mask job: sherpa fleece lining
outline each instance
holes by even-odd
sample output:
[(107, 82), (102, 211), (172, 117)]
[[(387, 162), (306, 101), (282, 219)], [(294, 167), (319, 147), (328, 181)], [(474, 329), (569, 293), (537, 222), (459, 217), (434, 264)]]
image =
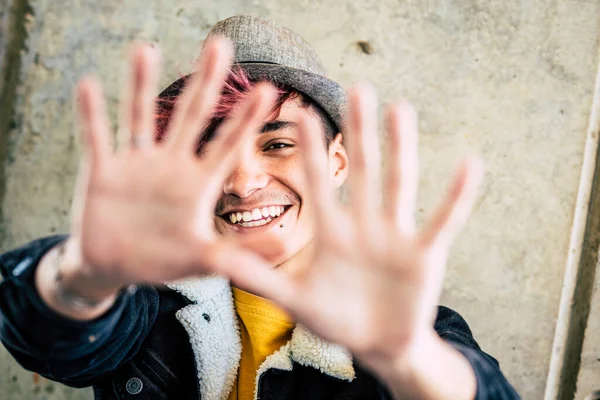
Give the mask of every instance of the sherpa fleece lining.
[[(241, 338), (230, 284), (226, 279), (214, 276), (200, 278), (193, 278), (167, 283), (168, 287), (180, 293), (194, 303), (182, 308), (176, 313), (176, 317), (188, 333), (195, 360), (202, 400), (227, 400), (237, 376), (237, 372), (241, 356)], [(301, 325), (297, 325), (292, 334), (291, 340), (266, 359), (257, 371), (256, 386), (263, 373), (272, 368), (291, 371), (293, 367), (292, 361), (317, 369), (326, 374), (339, 379), (352, 381), (355, 376), (352, 358), (349, 352), (342, 346), (326, 342), (312, 333)], [(255, 400), (257, 391), (255, 387)]]

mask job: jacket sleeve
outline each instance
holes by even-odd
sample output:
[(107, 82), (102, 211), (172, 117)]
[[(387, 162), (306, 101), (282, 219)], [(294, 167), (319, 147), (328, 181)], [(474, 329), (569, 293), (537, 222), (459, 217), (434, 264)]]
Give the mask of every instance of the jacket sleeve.
[(154, 288), (143, 286), (134, 291), (127, 291), (120, 295), (111, 309), (101, 317), (91, 321), (78, 321), (64, 317), (49, 309), (41, 299), (34, 285), (35, 270), (42, 256), (52, 248), (65, 240), (66, 236), (53, 236), (34, 241), (19, 248), (0, 255), (0, 269), (3, 279), (0, 285), (0, 340), (20, 365), (49, 379), (74, 387), (91, 386), (136, 354), (154, 322), (158, 311), (158, 294)]
[(435, 324), (435, 329), (439, 336), (455, 347), (470, 363), (475, 373), (477, 382), (477, 391), (476, 400), (513, 400), (520, 399), (520, 397), (512, 386), (507, 380), (501, 371), (497, 360), (491, 356), (482, 351), (472, 335), (470, 328), (464, 319), (456, 312), (446, 307), (440, 306), (438, 310), (438, 315)]

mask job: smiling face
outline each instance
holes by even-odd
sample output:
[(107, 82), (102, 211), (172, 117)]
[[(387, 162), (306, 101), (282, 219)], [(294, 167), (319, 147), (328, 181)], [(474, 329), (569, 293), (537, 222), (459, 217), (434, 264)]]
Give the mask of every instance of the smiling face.
[[(303, 158), (299, 144), (298, 124), (302, 115), (322, 120), (315, 108), (306, 105), (301, 96), (295, 96), (284, 102), (276, 118), (265, 122), (262, 132), (246, 140), (243, 146), (243, 152), (234, 170), (224, 183), (222, 196), (217, 205), (215, 215), (216, 230), (223, 235), (257, 235), (266, 234), (277, 239), (285, 246), (285, 253), (275, 263), (279, 265), (289, 261), (309, 244), (315, 235), (313, 209), (308, 191), (309, 186), (304, 171)], [(319, 132), (313, 132), (324, 141), (322, 156), (328, 159), (328, 170), (322, 172), (328, 175), (332, 191), (341, 186), (347, 176), (348, 160), (339, 133), (326, 147), (325, 142), (325, 126), (321, 122)], [(211, 151), (209, 141), (202, 152)]]

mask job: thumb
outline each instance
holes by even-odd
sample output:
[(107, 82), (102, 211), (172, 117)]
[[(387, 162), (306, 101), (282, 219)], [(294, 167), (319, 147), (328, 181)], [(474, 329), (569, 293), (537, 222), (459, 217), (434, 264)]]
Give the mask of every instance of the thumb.
[(289, 276), (274, 268), (274, 266), (253, 252), (246, 250), (224, 253), (221, 259), (222, 264), (220, 266), (221, 274), (232, 281), (235, 286), (252, 293), (276, 302), (286, 308), (290, 305), (288, 300), (294, 286), (293, 282)]
[(272, 300), (286, 307), (288, 295), (292, 293), (293, 281), (285, 274), (276, 270), (274, 260), (280, 257), (285, 248), (280, 241), (272, 237), (263, 236), (260, 240), (251, 239), (237, 240), (222, 240), (212, 245), (208, 259), (212, 271), (232, 281), (235, 286), (255, 294)]
[(272, 264), (276, 264), (279, 259), (284, 255), (286, 249), (284, 244), (276, 235), (270, 234), (266, 234), (262, 235), (252, 235), (248, 237), (243, 237), (232, 241), (231, 245), (235, 246), (237, 244), (244, 249), (252, 252)]

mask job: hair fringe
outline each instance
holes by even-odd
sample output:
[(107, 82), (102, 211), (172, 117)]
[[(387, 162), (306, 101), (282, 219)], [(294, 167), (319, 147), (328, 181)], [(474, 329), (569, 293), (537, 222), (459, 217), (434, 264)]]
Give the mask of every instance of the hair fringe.
[[(236, 67), (230, 71), (222, 89), (221, 95), (215, 107), (212, 115), (208, 123), (201, 129), (197, 151), (199, 152), (203, 144), (207, 141), (211, 139), (215, 132), (222, 123), (232, 112), (235, 108), (237, 104), (244, 100), (256, 83), (251, 80), (246, 72), (241, 67)], [(158, 97), (156, 100), (155, 123), (156, 128), (155, 135), (155, 140), (159, 142), (163, 141), (167, 133), (169, 122), (175, 110), (180, 97), (180, 95), (166, 97)], [(277, 90), (278, 98), (273, 108), (272, 118), (277, 118), (284, 102), (300, 95), (300, 93), (289, 87), (281, 85), (273, 85)], [(183, 83), (185, 84), (189, 79), (189, 75)]]

